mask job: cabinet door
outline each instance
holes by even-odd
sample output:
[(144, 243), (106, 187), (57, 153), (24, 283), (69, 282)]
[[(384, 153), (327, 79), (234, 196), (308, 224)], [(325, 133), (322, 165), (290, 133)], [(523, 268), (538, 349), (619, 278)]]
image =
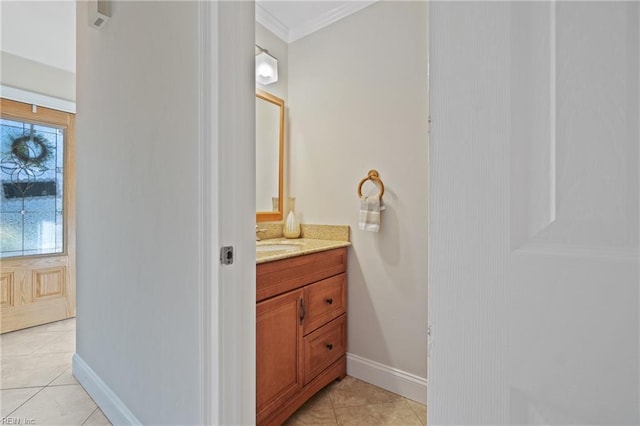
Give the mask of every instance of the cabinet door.
[(258, 424), (275, 407), (279, 406), (303, 387), (303, 368), (301, 360), (301, 355), (303, 338), (301, 320), (301, 303), (303, 294), (303, 290), (295, 290), (257, 304), (256, 343), (257, 413)]

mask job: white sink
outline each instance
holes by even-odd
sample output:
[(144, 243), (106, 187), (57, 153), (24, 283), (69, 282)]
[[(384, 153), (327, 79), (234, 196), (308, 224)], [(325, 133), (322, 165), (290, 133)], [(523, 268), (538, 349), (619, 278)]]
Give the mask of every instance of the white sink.
[(283, 243), (270, 243), (268, 244), (259, 244), (255, 247), (257, 252), (271, 252), (282, 251), (289, 252), (298, 250), (301, 248), (301, 244)]

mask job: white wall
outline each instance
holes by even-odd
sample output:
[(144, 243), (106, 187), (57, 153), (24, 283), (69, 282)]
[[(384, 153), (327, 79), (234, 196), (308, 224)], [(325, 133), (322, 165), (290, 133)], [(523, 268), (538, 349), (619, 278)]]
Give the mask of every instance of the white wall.
[(639, 4), (616, 2), (459, 3), (433, 2), (430, 11), (431, 131), (430, 154), (429, 318), (433, 336), (429, 365), (429, 424), (545, 424), (639, 424), (639, 269), (638, 230), (639, 176), (638, 142), (639, 54)]
[(0, 44), (0, 84), (66, 100), (75, 101), (75, 3), (71, 1), (35, 1), (31, 2), (11, 1), (3, 1), (0, 5), (1, 33)]
[[(291, 194), (297, 198), (296, 209), (304, 223), (350, 225), (352, 245), (349, 254), (349, 298), (348, 353), (426, 379), (427, 237), (427, 129), (428, 124), (427, 71), (427, 14), (425, 2), (379, 2), (291, 44), (289, 50), (290, 177)], [(377, 169), (385, 185), (384, 199), (387, 208), (383, 213), (380, 233), (371, 233), (358, 230), (359, 199), (356, 192), (358, 184), (370, 169)], [(366, 185), (363, 192), (378, 191)]]
[(2, 24), (1, 34), (2, 38), (2, 51), (70, 72), (75, 72), (76, 59), (75, 50), (76, 26), (76, 13), (75, 2), (71, 0), (37, 1), (14, 1), (10, 0), (1, 2), (0, 9)]
[(203, 233), (199, 203), (199, 99), (199, 7), (197, 2), (113, 2), (113, 17), (100, 32), (86, 26), (86, 2), (78, 2), (77, 199), (78, 292), (77, 354), (115, 394), (142, 424), (199, 424), (201, 420), (201, 362), (200, 263), (199, 242)]

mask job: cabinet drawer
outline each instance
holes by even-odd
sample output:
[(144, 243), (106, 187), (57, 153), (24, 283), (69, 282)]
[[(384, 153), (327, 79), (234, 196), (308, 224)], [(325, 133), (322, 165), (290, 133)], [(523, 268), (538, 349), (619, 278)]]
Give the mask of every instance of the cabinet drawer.
[(334, 362), (338, 360), (346, 351), (346, 316), (343, 315), (304, 337), (304, 381), (305, 385), (315, 378), (315, 377)]
[(347, 256), (347, 248), (340, 248), (327, 251), (258, 264), (256, 268), (256, 300), (260, 301), (341, 273), (346, 272)]
[(304, 287), (304, 301), (306, 309), (306, 315), (304, 321), (304, 333), (305, 335), (346, 312), (346, 273), (338, 275)]

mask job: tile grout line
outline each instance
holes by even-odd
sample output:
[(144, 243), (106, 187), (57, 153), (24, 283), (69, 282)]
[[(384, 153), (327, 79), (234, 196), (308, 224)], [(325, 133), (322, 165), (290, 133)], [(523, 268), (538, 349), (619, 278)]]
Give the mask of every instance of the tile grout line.
[[(380, 402), (369, 404), (363, 404), (359, 405), (349, 406), (337, 407), (340, 408), (347, 409), (351, 408), (362, 407), (373, 407), (388, 404), (396, 404), (401, 402), (399, 400), (394, 402)], [(414, 416), (420, 425), (426, 425), (422, 421), (420, 417), (416, 412), (410, 405), (408, 400), (403, 397), (405, 405)], [(334, 407), (334, 414), (336, 417), (336, 423), (337, 421), (337, 415)]]
[(39, 388), (46, 387), (46, 385), (39, 386), (37, 385), (35, 386), (26, 386), (20, 387), (4, 388), (0, 388), (0, 391), (16, 390), (21, 389), (26, 389)]
[[(37, 331), (38, 326), (32, 328), (32, 330), (23, 334), (47, 334), (49, 338), (45, 339), (44, 343), (37, 346), (26, 354), (18, 354), (12, 356), (19, 357), (44, 356), (67, 352), (53, 352), (35, 353), (39, 350), (51, 344), (55, 341), (61, 338), (64, 334), (75, 331), (74, 329)], [(57, 375), (44, 386), (28, 386), (0, 389), (0, 392), (4, 391), (24, 389), (40, 389), (21, 403), (4, 417), (9, 417), (39, 394), (46, 388), (50, 387), (69, 386), (74, 386), (74, 384), (68, 385), (55, 385), (51, 386), (51, 384), (69, 370), (71, 368), (67, 368)], [(0, 359), (10, 357), (13, 355), (5, 355), (0, 352)], [(94, 413), (92, 412), (85, 420), (85, 422)], [(24, 331), (22, 330), (17, 330), (17, 332)], [(96, 409), (98, 409), (97, 404), (96, 405)]]
[[(46, 386), (43, 386), (39, 391), (34, 394), (13, 410), (5, 416), (2, 417), (6, 418), (10, 416), (29, 401), (35, 397), (37, 395), (44, 390)], [(21, 388), (16, 388), (19, 389)]]
[(47, 384), (44, 386), (46, 387), (50, 386), (53, 382), (62, 376), (68, 369), (66, 369), (63, 371), (53, 379)]
[[(39, 386), (33, 386), (21, 387), (6, 389), (1, 389), (0, 391), (5, 390), (27, 389), (31, 389), (40, 387), (41, 389), (34, 394), (9, 413), (4, 417), (8, 417), (21, 407), (45, 389), (45, 388), (50, 387), (51, 383), (52, 383), (65, 373), (67, 371), (66, 368), (63, 372), (58, 375), (47, 384), (41, 387)], [(66, 386), (64, 385), (57, 385), (60, 386)]]
[(338, 418), (336, 413), (333, 401), (333, 399), (331, 396), (331, 391), (329, 391), (329, 399), (331, 406), (332, 411), (334, 416), (334, 419), (336, 426), (339, 426), (338, 422)]
[[(48, 388), (57, 388), (66, 387), (77, 386), (84, 390), (81, 385), (77, 384), (66, 384), (64, 385), (44, 386), (37, 392), (30, 397), (9, 413), (4, 417), (8, 417), (32, 399), (41, 392)], [(91, 400), (96, 407), (89, 415), (81, 424), (82, 425), (92, 416), (99, 407), (91, 397), (89, 396)], [(19, 389), (28, 389), (26, 388), (15, 388), (12, 390)], [(27, 387), (30, 388), (37, 388), (35, 387)]]
[(414, 415), (417, 419), (419, 423), (420, 424), (422, 425), (423, 423), (420, 417), (416, 412), (409, 402), (410, 401), (406, 398), (404, 398), (405, 404)]
[(96, 407), (89, 415), (81, 424), (81, 426), (85, 424), (88, 420), (90, 418), (94, 415), (99, 408), (96, 404)]

